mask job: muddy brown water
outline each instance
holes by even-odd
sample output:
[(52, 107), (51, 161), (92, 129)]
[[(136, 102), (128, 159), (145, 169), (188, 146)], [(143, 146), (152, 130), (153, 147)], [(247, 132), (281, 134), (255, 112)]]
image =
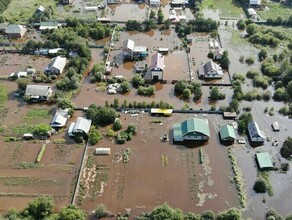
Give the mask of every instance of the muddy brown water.
[[(205, 171), (199, 163), (199, 152), (198, 147), (187, 148), (183, 146), (161, 142), (160, 138), (166, 132), (168, 132), (173, 123), (181, 121), (194, 115), (174, 115), (168, 118), (152, 118), (145, 114), (134, 117), (122, 114), (121, 119), (125, 129), (128, 123), (136, 123), (138, 133), (132, 140), (123, 145), (116, 145), (110, 139), (105, 138), (95, 146), (89, 148), (89, 154), (93, 153), (95, 147), (111, 147), (111, 155), (107, 156), (93, 156), (94, 164), (101, 164), (109, 168), (106, 172), (108, 176), (108, 179), (103, 193), (96, 196), (92, 193), (94, 186), (93, 182), (90, 183), (90, 190), (81, 207), (89, 211), (94, 209), (98, 204), (103, 203), (111, 211), (115, 213), (125, 213), (125, 209), (128, 208), (132, 210), (131, 214), (139, 214), (139, 213), (152, 210), (156, 206), (166, 202), (172, 206), (183, 209), (185, 211), (202, 212), (208, 209), (214, 210), (215, 212), (226, 209), (230, 206), (237, 206), (236, 195), (234, 188), (229, 182), (229, 178), (232, 174), (230, 164), (227, 155), (227, 149), (219, 144), (213, 122), (220, 121), (220, 116), (214, 116), (210, 118), (211, 140), (202, 147), (210, 159), (211, 174), (204, 175)], [(116, 156), (119, 152), (123, 152), (127, 148), (131, 149), (130, 159), (128, 163), (117, 162)], [(198, 192), (205, 193), (214, 198), (207, 198), (201, 207), (199, 205)], [(150, 121), (157, 119), (162, 120), (163, 125), (150, 123)], [(162, 156), (167, 158), (168, 163), (163, 163)], [(199, 190), (199, 185), (203, 183), (202, 191)], [(208, 180), (214, 184), (208, 184)]]

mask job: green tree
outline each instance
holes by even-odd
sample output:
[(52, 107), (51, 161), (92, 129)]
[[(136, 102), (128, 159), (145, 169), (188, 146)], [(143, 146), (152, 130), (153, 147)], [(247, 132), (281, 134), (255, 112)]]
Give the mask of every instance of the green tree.
[(122, 128), (122, 124), (120, 119), (116, 118), (113, 124), (113, 130), (116, 131), (120, 130)]
[(184, 216), (183, 220), (184, 219), (185, 220), (200, 220), (200, 217), (194, 213), (190, 212), (187, 212)]
[(257, 31), (257, 25), (253, 23), (252, 23), (248, 25), (247, 24), (246, 31), (248, 34), (249, 36), (250, 34), (250, 36), (255, 34)]
[(194, 99), (195, 101), (200, 99), (202, 95), (202, 88), (200, 83), (196, 82), (191, 82), (191, 86), (192, 86), (191, 90), (194, 95)]
[(268, 53), (266, 49), (264, 48), (262, 49), (261, 49), (258, 55), (259, 60), (261, 61), (267, 58), (268, 57)]
[(215, 220), (215, 215), (213, 211), (209, 210), (206, 211), (201, 214), (201, 216), (200, 220)]
[(135, 135), (137, 133), (137, 129), (135, 125), (133, 124), (129, 124), (131, 125), (128, 125), (126, 132), (130, 134)]
[(288, 137), (283, 144), (283, 145), (280, 151), (282, 157), (288, 160), (291, 160), (292, 158), (292, 138), (290, 137)]
[(99, 219), (105, 217), (109, 216), (108, 215), (108, 213), (105, 205), (104, 204), (100, 204), (95, 211), (95, 216)]
[(288, 96), (287, 92), (285, 88), (279, 88), (274, 92), (273, 99), (276, 101), (287, 101), (288, 97)]
[(290, 99), (292, 98), (292, 82), (291, 80), (288, 84), (286, 89)]
[(130, 91), (130, 83), (128, 81), (124, 81), (120, 84), (121, 92), (122, 93), (128, 93), (126, 92)]
[(221, 212), (217, 217), (218, 220), (241, 220), (241, 214), (240, 210), (239, 210), (236, 208), (232, 208), (226, 211)]
[(238, 100), (234, 99), (233, 98), (229, 104), (230, 111), (232, 111), (236, 112), (237, 111), (239, 107), (239, 103)]
[(216, 86), (211, 88), (209, 96), (210, 100), (215, 101), (225, 99), (225, 94), (221, 93), (219, 89), (220, 88)]
[(158, 9), (157, 19), (157, 23), (159, 24), (162, 24), (164, 20), (164, 17), (161, 7)]
[(248, 123), (252, 120), (252, 115), (249, 113), (246, 112), (244, 113), (239, 117), (238, 124), (238, 130), (239, 134), (245, 134), (247, 130)]
[(180, 95), (184, 93), (183, 92), (187, 87), (187, 83), (184, 81), (178, 81), (175, 85), (174, 90), (176, 95)]
[(100, 141), (101, 139), (101, 135), (98, 130), (97, 130), (95, 126), (91, 126), (89, 134), (89, 143), (90, 145), (94, 145)]
[(185, 99), (189, 99), (191, 95), (191, 90), (187, 88), (183, 91), (183, 98)]
[(136, 73), (132, 79), (132, 81), (133, 87), (138, 88), (140, 86), (144, 86), (145, 84), (145, 80), (141, 75), (137, 74)]
[(230, 64), (230, 61), (228, 57), (228, 53), (229, 52), (225, 51), (224, 50), (222, 58), (220, 62), (222, 68), (224, 69), (228, 69)]
[[(33, 135), (38, 136), (47, 136), (49, 131), (53, 130), (52, 129), (50, 125), (43, 123), (36, 125), (35, 126), (33, 130)], [(42, 200), (45, 198), (41, 198), (43, 199), (40, 199), (40, 201), (44, 201), (46, 200)], [(39, 201), (38, 199), (37, 201)]]
[(53, 212), (54, 206), (53, 198), (51, 197), (46, 196), (42, 196), (40, 197), (39, 197), (30, 202), (27, 208), (25, 209), (24, 214), (29, 217), (32, 217), (32, 219), (38, 219), (40, 220), (50, 216)]
[(94, 104), (91, 104), (86, 112), (86, 117), (92, 120), (92, 123), (97, 126), (99, 125), (103, 126), (105, 125), (112, 124), (115, 120), (118, 114), (117, 113), (114, 109), (107, 107), (98, 107)]
[(255, 183), (253, 187), (254, 191), (257, 193), (265, 193), (267, 190), (267, 186), (265, 180), (262, 178), (258, 178)]
[(69, 205), (68, 207), (64, 208), (60, 211), (59, 216), (58, 215), (57, 220), (85, 220), (86, 218), (86, 216), (84, 212), (77, 207), (73, 205)]
[(257, 76), (261, 74), (256, 70), (254, 69), (250, 70), (249, 70), (246, 75), (247, 78), (252, 79)]
[(164, 205), (159, 206), (154, 209), (151, 213), (150, 215), (150, 219), (161, 220), (166, 220), (164, 219), (173, 220), (183, 220), (183, 213), (181, 211), (172, 209), (168, 204), (164, 204)]
[(57, 106), (60, 108), (64, 109), (68, 108), (73, 109), (75, 105), (72, 101), (72, 100), (67, 97), (60, 97), (58, 98), (57, 99)]

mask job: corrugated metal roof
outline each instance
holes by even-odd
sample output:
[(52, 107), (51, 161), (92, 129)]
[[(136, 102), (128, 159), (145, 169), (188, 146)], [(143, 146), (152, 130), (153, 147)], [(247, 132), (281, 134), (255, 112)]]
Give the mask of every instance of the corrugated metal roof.
[(66, 64), (66, 58), (60, 57), (62, 56), (58, 56), (52, 59), (50, 64), (48, 65), (47, 70), (51, 70), (49, 69), (54, 68), (58, 69), (61, 73), (62, 72)]
[(258, 123), (257, 125), (256, 121), (253, 120), (249, 122), (248, 125), (248, 131), (250, 135), (250, 136), (252, 139), (255, 138), (259, 137), (260, 138), (264, 139), (266, 138), (262, 131), (259, 128)]
[(50, 93), (51, 89), (51, 87), (46, 85), (27, 85), (25, 93), (26, 96), (46, 96)]
[(75, 125), (73, 131), (73, 133), (77, 133), (81, 131), (82, 131), (87, 134), (89, 132), (91, 124), (91, 120), (81, 117), (78, 117)]
[(190, 132), (194, 132), (201, 133), (205, 135), (210, 137), (210, 132), (208, 122), (208, 120), (206, 119), (190, 118), (181, 123), (181, 127), (182, 135), (184, 136)]
[(161, 54), (157, 52), (157, 53), (152, 56), (151, 65), (151, 69), (154, 70), (159, 69), (163, 70), (164, 68), (164, 56)]
[(6, 28), (5, 33), (8, 34), (20, 34), (22, 36), (25, 34), (26, 30), (26, 28), (24, 26), (15, 24), (9, 24)]
[(260, 169), (268, 168), (272, 168), (273, 166), (273, 164), (270, 156), (268, 152), (263, 152), (261, 153), (256, 153), (256, 156), (259, 166)]
[(231, 138), (236, 139), (236, 136), (235, 131), (233, 127), (233, 126), (226, 124), (220, 127), (220, 135), (221, 139)]
[(135, 42), (133, 40), (129, 39), (127, 41), (126, 39), (123, 43), (123, 50), (132, 50), (133, 51), (135, 46)]

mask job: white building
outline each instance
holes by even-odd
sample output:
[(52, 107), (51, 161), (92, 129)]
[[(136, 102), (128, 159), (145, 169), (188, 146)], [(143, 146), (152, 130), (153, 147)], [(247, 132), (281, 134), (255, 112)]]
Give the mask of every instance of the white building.
[(165, 66), (164, 63), (164, 56), (161, 54), (157, 52), (152, 57), (150, 69), (151, 73), (151, 79), (156, 81), (159, 80), (163, 80), (163, 71)]
[(210, 79), (223, 78), (224, 74), (222, 68), (217, 64), (212, 61), (210, 61), (206, 63), (198, 70), (199, 75), (199, 79), (200, 78)]
[(58, 56), (54, 58), (51, 61), (51, 62), (45, 70), (45, 73), (49, 75), (60, 75), (63, 71), (65, 67), (66, 63), (66, 58), (60, 57), (62, 56)]
[(260, 144), (264, 143), (264, 142), (266, 138), (264, 134), (259, 128), (258, 124), (256, 123), (257, 122), (253, 120), (248, 123), (248, 131), (251, 142)]

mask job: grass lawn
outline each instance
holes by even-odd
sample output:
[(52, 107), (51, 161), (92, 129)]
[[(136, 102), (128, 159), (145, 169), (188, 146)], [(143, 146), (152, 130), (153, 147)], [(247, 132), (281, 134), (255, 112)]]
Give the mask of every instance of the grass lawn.
[(281, 4), (277, 2), (268, 2), (268, 4), (269, 10), (264, 10), (260, 11), (259, 9), (258, 13), (261, 17), (261, 18), (265, 20), (269, 18), (275, 19), (276, 18), (279, 16), (281, 16), (286, 19), (289, 18), (292, 14), (292, 6), (289, 6)]
[(220, 10), (219, 15), (221, 17), (234, 17), (238, 18), (242, 16), (241, 15), (245, 16), (245, 14), (242, 8), (242, 6), (238, 0), (204, 0), (202, 3), (202, 8), (214, 9), (218, 9)]
[(52, 117), (50, 113), (50, 109), (30, 109), (27, 113), (25, 117), (26, 121), (31, 121), (31, 120), (35, 121), (39, 119), (47, 119), (51, 117)]
[(11, 0), (11, 2), (3, 13), (3, 15), (7, 20), (12, 21), (18, 21), (27, 20), (33, 15), (37, 8), (41, 5), (45, 7), (52, 6), (56, 7), (57, 2), (53, 0), (41, 0), (43, 1), (35, 0)]
[(5, 86), (1, 86), (0, 84), (0, 105), (4, 105), (6, 102), (8, 97), (7, 90)]

